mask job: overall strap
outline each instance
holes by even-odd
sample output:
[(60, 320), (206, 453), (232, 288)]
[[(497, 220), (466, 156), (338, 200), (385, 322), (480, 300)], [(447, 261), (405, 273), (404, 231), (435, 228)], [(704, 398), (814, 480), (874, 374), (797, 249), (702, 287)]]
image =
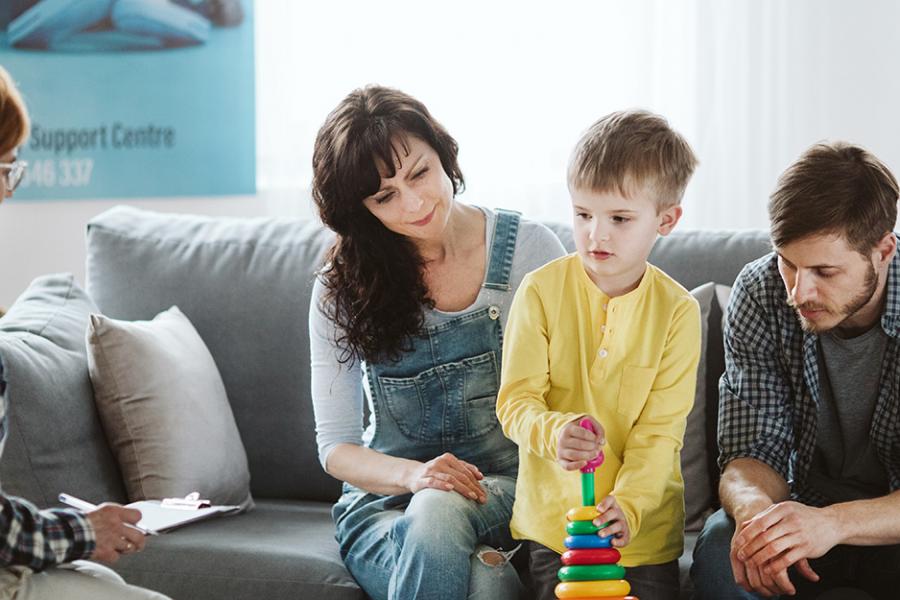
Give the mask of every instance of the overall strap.
[(506, 291), (510, 289), (509, 280), (520, 221), (520, 213), (503, 209), (497, 209), (492, 240), (489, 257), (487, 274), (485, 280), (484, 287), (494, 289)]

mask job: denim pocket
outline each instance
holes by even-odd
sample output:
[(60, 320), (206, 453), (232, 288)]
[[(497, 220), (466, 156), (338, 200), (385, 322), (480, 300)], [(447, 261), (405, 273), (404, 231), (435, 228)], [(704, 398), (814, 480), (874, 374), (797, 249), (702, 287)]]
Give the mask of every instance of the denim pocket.
[(430, 368), (412, 377), (402, 378), (379, 376), (378, 381), (383, 391), (384, 404), (390, 417), (404, 436), (417, 441), (431, 441), (458, 442), (480, 437), (494, 430), (498, 424), (496, 416), (496, 397), (499, 381), (499, 371), (496, 353), (491, 351), (483, 354)]

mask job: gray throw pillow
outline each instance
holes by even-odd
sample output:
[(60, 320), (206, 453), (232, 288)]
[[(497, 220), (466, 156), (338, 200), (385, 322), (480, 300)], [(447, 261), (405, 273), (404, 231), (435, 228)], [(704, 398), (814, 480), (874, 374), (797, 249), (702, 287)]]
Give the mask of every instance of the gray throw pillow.
[(4, 492), (29, 499), (41, 506), (56, 505), (59, 492), (69, 493), (93, 502), (114, 501), (120, 502), (126, 499), (121, 477), (99, 421), (88, 372), (84, 335), (90, 313), (97, 310), (93, 302), (77, 284), (71, 274), (40, 276), (30, 284), (0, 321), (0, 360), (4, 368), (8, 420), (6, 444), (0, 464), (0, 478)]
[(681, 466), (685, 489), (685, 531), (700, 531), (714, 501), (713, 491), (708, 469), (707, 432), (707, 405), (706, 366), (709, 329), (709, 321), (712, 305), (716, 292), (716, 283), (708, 282), (694, 289), (690, 292), (698, 302), (701, 310), (701, 353), (697, 375), (697, 382), (694, 405), (688, 417), (683, 448), (681, 454)]
[(92, 313), (87, 334), (88, 362), (97, 407), (112, 450), (118, 460), (130, 501), (181, 496), (196, 491), (214, 503), (247, 506), (251, 504), (247, 459), (219, 371), (209, 351), (190, 321), (178, 308), (173, 306), (150, 321), (121, 321)]

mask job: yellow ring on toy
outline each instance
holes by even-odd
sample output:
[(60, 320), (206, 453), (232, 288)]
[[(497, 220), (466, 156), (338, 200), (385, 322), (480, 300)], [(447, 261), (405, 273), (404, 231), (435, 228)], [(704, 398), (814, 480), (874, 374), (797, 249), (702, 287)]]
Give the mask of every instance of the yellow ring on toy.
[(625, 580), (607, 580), (605, 581), (583, 581), (579, 582), (575, 581), (561, 582), (556, 586), (555, 591), (557, 598), (561, 599), (612, 596), (625, 596), (629, 594), (630, 590), (630, 584)]
[(569, 510), (566, 516), (569, 521), (591, 521), (599, 516), (599, 513), (594, 506), (581, 506)]

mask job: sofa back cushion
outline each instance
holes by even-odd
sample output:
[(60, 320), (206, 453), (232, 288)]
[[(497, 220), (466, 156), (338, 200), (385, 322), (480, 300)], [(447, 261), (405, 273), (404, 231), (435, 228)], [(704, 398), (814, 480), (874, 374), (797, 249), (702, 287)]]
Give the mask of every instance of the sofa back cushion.
[(313, 413), (309, 393), (309, 348), (307, 316), (314, 275), (333, 236), (317, 222), (280, 219), (234, 219), (165, 214), (118, 206), (95, 217), (88, 225), (87, 289), (101, 311), (112, 319), (146, 320), (175, 304), (190, 318), (218, 367), (247, 455), (251, 478), (251, 493), (256, 497), (331, 501), (337, 497), (341, 486), (321, 469), (317, 458)]
[(125, 500), (125, 492), (117, 465), (110, 451), (96, 411), (88, 368), (84, 338), (90, 312), (96, 312), (95, 306), (70, 274), (44, 276), (35, 280), (0, 320), (0, 357), (4, 370), (9, 431), (0, 466), (0, 480), (6, 493), (27, 498), (43, 507), (56, 504), (59, 492), (66, 492), (94, 502)]

